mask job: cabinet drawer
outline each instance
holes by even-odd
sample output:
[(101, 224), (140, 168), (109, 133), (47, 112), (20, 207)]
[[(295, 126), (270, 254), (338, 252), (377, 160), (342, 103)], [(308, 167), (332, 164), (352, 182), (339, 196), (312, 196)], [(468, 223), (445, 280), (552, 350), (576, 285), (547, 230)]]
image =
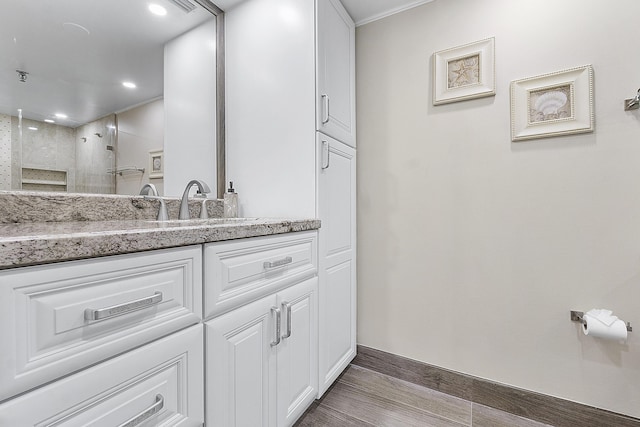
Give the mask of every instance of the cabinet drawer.
[(206, 245), (204, 253), (205, 260), (204, 317), (208, 318), (225, 312), (306, 278), (317, 274), (317, 233), (313, 231), (214, 243)]
[(204, 421), (203, 382), (203, 325), (197, 325), (70, 376), (4, 403), (0, 405), (0, 426), (71, 426), (114, 427), (130, 422), (132, 426), (201, 426)]
[(198, 323), (201, 318), (202, 290), (202, 252), (200, 246), (189, 247), (15, 269), (0, 272), (0, 340), (4, 347), (0, 355), (0, 400), (4, 399), (178, 330), (187, 326)]

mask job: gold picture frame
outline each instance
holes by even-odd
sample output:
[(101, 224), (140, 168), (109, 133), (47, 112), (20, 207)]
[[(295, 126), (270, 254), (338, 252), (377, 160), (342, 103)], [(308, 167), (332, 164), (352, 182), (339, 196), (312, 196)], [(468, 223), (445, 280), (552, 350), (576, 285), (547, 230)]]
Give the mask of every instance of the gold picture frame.
[(593, 86), (593, 69), (591, 65), (578, 67), (533, 77), (518, 80), (511, 82), (511, 136), (513, 142), (566, 135), (593, 132), (595, 125)]
[(495, 96), (496, 81), (495, 68), (495, 38), (493, 37), (461, 46), (435, 52), (433, 56), (433, 105), (437, 105), (490, 96)]

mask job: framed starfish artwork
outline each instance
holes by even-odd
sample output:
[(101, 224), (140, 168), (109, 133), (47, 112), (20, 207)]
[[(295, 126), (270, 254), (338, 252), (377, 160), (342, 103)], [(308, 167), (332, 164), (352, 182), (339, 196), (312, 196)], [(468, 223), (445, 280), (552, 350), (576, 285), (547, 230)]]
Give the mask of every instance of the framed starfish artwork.
[(495, 95), (496, 80), (495, 73), (495, 37), (436, 52), (433, 56), (433, 105), (442, 104)]

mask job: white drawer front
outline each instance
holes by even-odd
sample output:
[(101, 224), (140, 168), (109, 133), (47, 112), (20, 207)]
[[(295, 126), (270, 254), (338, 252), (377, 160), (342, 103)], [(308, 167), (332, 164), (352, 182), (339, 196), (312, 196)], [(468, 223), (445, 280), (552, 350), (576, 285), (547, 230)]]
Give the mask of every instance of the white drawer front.
[(123, 425), (128, 421), (137, 426), (201, 426), (204, 421), (203, 380), (203, 325), (197, 325), (145, 346), (6, 402), (0, 405), (0, 426), (75, 426), (110, 427)]
[(5, 399), (15, 394), (125, 351), (198, 322), (201, 318), (201, 279), (202, 254), (200, 246), (191, 247), (16, 269), (0, 272), (0, 340), (7, 350), (0, 353), (0, 399)]
[(228, 311), (313, 275), (317, 274), (317, 233), (313, 231), (206, 244), (205, 249), (205, 270), (204, 279), (205, 283), (204, 296), (205, 300), (204, 317), (208, 318)]

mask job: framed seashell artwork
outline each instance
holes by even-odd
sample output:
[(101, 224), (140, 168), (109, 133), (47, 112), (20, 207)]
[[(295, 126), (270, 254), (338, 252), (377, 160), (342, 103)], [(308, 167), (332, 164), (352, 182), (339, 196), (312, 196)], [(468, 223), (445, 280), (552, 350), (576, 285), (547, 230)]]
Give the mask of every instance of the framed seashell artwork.
[(494, 37), (457, 47), (435, 52), (433, 56), (433, 105), (442, 104), (495, 95), (496, 80), (495, 71), (495, 39)]
[(155, 179), (159, 178), (163, 178), (164, 172), (164, 159), (163, 150), (153, 150), (149, 152), (149, 178), (153, 178)]
[(591, 65), (583, 66), (511, 82), (511, 135), (514, 142), (538, 138), (552, 137), (580, 133), (593, 132), (595, 123), (593, 97), (593, 69)]

